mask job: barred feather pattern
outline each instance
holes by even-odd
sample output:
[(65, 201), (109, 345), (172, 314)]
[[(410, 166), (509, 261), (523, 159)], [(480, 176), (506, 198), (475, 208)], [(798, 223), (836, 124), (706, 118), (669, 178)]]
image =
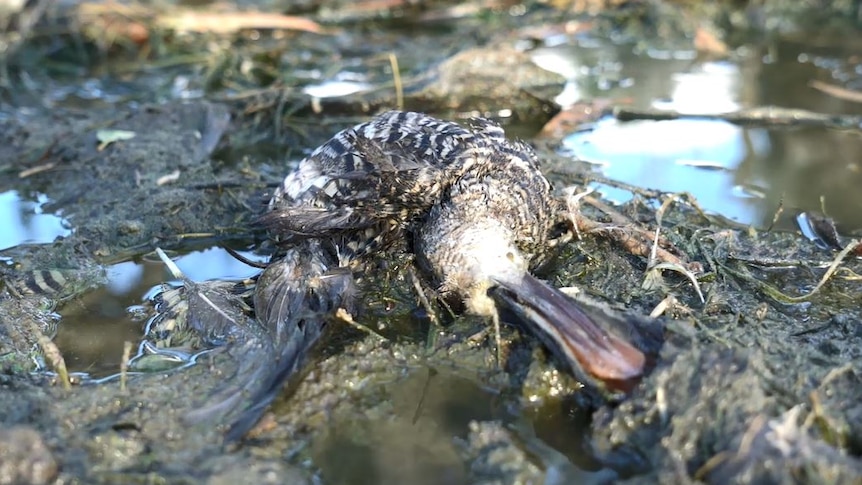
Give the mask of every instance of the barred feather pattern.
[(342, 260), (353, 260), (358, 256), (389, 247), (404, 240), (404, 230), (430, 209), (459, 177), (472, 170), (493, 169), (487, 162), (502, 147), (513, 146), (506, 140), (502, 127), (488, 120), (474, 119), (467, 128), (420, 113), (392, 111), (338, 133), (301, 162), (296, 170), (287, 176), (272, 198), (269, 212), (262, 219), (276, 240), (288, 242), (306, 238), (326, 238), (332, 242)]
[[(552, 187), (540, 170), (537, 156), (532, 148), (520, 142), (507, 142), (497, 146), (495, 151), (486, 158), (482, 167), (473, 167), (459, 177), (438, 204), (433, 207), (419, 231), (416, 250), (420, 265), (434, 276), (443, 291), (463, 292), (471, 287), (475, 281), (463, 281), (464, 272), (475, 263), (471, 258), (469, 245), (475, 244), (480, 252), (491, 252), (496, 244), (510, 244), (523, 257), (523, 266), (518, 272), (539, 269), (554, 252), (549, 250), (559, 243), (554, 228), (561, 221), (558, 202), (552, 195)], [(497, 272), (498, 267), (486, 267), (483, 271)]]
[(281, 258), (272, 262), (258, 278), (253, 296), (256, 318), (270, 336), (257, 344), (263, 346), (273, 346), (274, 360), (243, 364), (253, 369), (245, 373), (244, 385), (231, 387), (195, 413), (204, 418), (223, 407), (231, 407), (237, 400), (244, 399), (247, 405), (233, 419), (225, 437), (228, 442), (238, 440), (254, 426), (269, 405), (279, 394), (286, 380), (297, 373), (305, 363), (307, 357), (322, 335), (332, 315), (340, 308), (352, 314), (357, 301), (352, 272), (344, 268), (337, 268), (317, 240), (306, 240), (286, 250)]
[(550, 185), (539, 170), (536, 154), (528, 145), (507, 140), (501, 127), (488, 120), (475, 119), (466, 127), (418, 113), (392, 111), (339, 133), (304, 159), (277, 189), (261, 222), (269, 229), (273, 238), (284, 246), (257, 281), (254, 297), (256, 317), (273, 336), (279, 355), (257, 392), (250, 395), (252, 404), (231, 428), (228, 437), (237, 438), (250, 428), (278, 392), (284, 380), (295, 372), (323, 331), (328, 316), (340, 307), (349, 311), (357, 299), (352, 275), (368, 260), (362, 256), (406, 242), (410, 235), (421, 234), (419, 259), (449, 265), (443, 272), (439, 267), (430, 268), (444, 281), (446, 271), (463, 266), (463, 252), (445, 238), (474, 217), (494, 228), (506, 226), (511, 241), (534, 261), (542, 256), (554, 218)]

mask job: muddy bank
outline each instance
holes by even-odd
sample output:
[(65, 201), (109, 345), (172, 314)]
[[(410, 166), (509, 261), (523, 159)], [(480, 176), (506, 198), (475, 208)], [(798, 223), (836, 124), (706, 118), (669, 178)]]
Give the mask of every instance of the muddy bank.
[[(249, 390), (272, 359), (266, 335), (231, 283), (197, 284), (228, 313), (236, 344), (225, 347), (209, 345), (224, 333), (225, 318), (188, 306), (214, 332), (177, 334), (176, 346), (197, 356), (195, 365), (144, 372), (63, 389), (54, 373), (58, 362), (43, 356), (40, 334), (52, 335), (64, 321), (54, 312), (76, 305), (89, 309), (89, 290), (104, 284), (112, 264), (149, 257), (156, 246), (181, 252), (212, 245), (259, 246), (263, 235), (251, 225), (271, 189), (302, 155), (340, 129), (399, 101), (381, 67), (373, 90), (318, 100), (293, 86), (238, 93), (217, 91), (208, 101), (126, 103), (72, 110), (67, 100), (52, 106), (5, 106), (0, 121), (0, 189), (47, 196), (46, 212), (60, 212), (74, 230), (56, 242), (3, 249), (0, 317), (0, 481), (4, 483), (252, 482), (273, 483), (568, 483), (578, 482), (857, 483), (862, 472), (859, 291), (852, 272), (839, 272), (812, 296), (794, 302), (777, 298), (775, 289), (796, 297), (812, 290), (836, 255), (793, 233), (759, 232), (703, 215), (683, 198), (656, 212), (668, 195), (646, 192), (610, 212), (584, 202), (580, 214), (597, 224), (569, 246), (546, 277), (557, 286), (579, 286), (591, 303), (642, 317), (665, 305), (658, 321), (630, 331), (654, 352), (651, 371), (622, 401), (613, 404), (584, 389), (534, 340), (513, 324), (503, 327), (504, 364), (498, 369), (486, 321), (466, 316), (446, 317), (444, 327), (434, 332), (417, 299), (404, 255), (391, 255), (365, 283), (365, 312), (356, 316), (359, 327), (336, 323), (304, 372), (294, 379), (257, 428), (241, 445), (225, 445), (222, 438), (233, 409), (213, 408), (234, 391)], [(458, 35), (442, 36), (414, 56), (429, 58), (404, 69), (404, 106), (456, 116), (510, 111), (513, 131), (529, 138), (557, 111), (554, 94), (567, 80), (539, 68), (510, 44), (467, 49), (492, 37), (487, 27), (456, 48)], [(613, 234), (650, 234), (659, 225), (662, 238), (687, 262), (701, 264), (702, 303), (690, 280), (676, 272), (649, 270), (649, 251), (639, 254)], [(544, 167), (559, 189), (587, 181), (593, 170), (553, 151), (554, 143), (542, 142)], [(340, 53), (362, 51), (351, 34), (326, 39), (299, 37), (292, 46), (313, 46), (322, 66)], [(28, 291), (35, 276), (60, 271), (65, 284)], [(370, 50), (380, 55), (400, 35), (394, 34)], [(222, 81), (236, 80), (235, 64), (227, 63)], [(842, 265), (858, 274), (859, 261), (847, 260)], [(259, 68), (273, 58), (254, 55)]]
[[(216, 239), (239, 231), (250, 207), (240, 197), (219, 186), (219, 169), (208, 159), (229, 123), (230, 115), (224, 107), (203, 103), (171, 107), (148, 106), (122, 113), (116, 111), (87, 114), (59, 111), (49, 118), (5, 120), (2, 127), (4, 159), (17, 162), (6, 167), (9, 177), (3, 185), (3, 190), (15, 189), (24, 192), (51, 193), (51, 203), (44, 208), (49, 211), (62, 210), (66, 218), (75, 229), (74, 237), (84, 246), (80, 249), (108, 261), (115, 252), (155, 243), (170, 245), (168, 240), (186, 233), (209, 234)], [(118, 133), (126, 138), (106, 144)], [(258, 181), (238, 179), (231, 182), (248, 182), (252, 186)]]
[[(255, 436), (237, 449), (224, 448), (218, 419), (189, 427), (188, 415), (255, 371), (242, 361), (266, 361), (269, 355), (254, 343), (241, 352), (215, 352), (201, 357), (197, 365), (172, 372), (132, 376), (123, 390), (117, 380), (64, 390), (46, 377), (29, 376), (34, 328), (46, 331), (50, 296), (5, 294), (2, 303), (4, 330), (4, 432), (27, 435), (20, 448), (4, 452), (33, 483), (77, 477), (104, 483), (159, 477), (170, 482), (228, 479), (238, 465), (283, 479), (319, 474), (334, 482), (346, 482), (360, 468), (387, 484), (447, 470), (444, 481), (518, 483), (539, 472), (592, 477), (599, 481), (619, 476), (643, 483), (698, 479), (718, 483), (729, 479), (749, 482), (806, 480), (852, 482), (860, 471), (854, 430), (859, 426), (857, 353), (861, 344), (852, 281), (835, 280), (811, 303), (781, 304), (764, 295), (761, 280), (790, 293), (813, 277), (805, 265), (777, 266), (776, 261), (802, 261), (812, 268), (832, 256), (792, 234), (754, 234), (714, 226), (683, 204), (664, 214), (663, 235), (707, 269), (701, 285), (707, 302), (701, 305), (688, 280), (668, 273), (653, 290), (642, 289), (645, 263), (599, 234), (587, 235), (562, 258), (552, 277), (559, 285), (577, 285), (616, 308), (645, 315), (670, 294), (678, 298), (662, 321), (665, 342), (648, 377), (619, 405), (598, 404), (589, 427), (564, 416), (597, 405), (534, 340), (512, 327), (505, 328), (506, 366), (495, 368), (492, 345), (467, 338), (486, 326), (482, 320), (460, 317), (447, 327), (430, 350), (416, 333), (415, 299), (403, 264), (370, 282), (369, 310), (359, 322), (385, 331), (383, 340), (348, 327), (337, 328), (306, 373), (295, 381)], [(79, 194), (66, 213), (77, 224), (74, 234), (52, 245), (8, 250), (7, 286), (15, 287), (15, 276), (39, 269), (77, 268), (86, 284), (71, 290), (72, 296), (99, 282), (98, 263), (129, 253), (142, 254), (155, 245), (183, 245), (182, 233), (205, 233), (207, 238), (255, 238), (240, 222), (255, 212), (242, 201), (259, 197), (260, 179), (223, 190), (157, 184), (154, 177), (176, 166), (200, 180), (240, 180), (244, 173), (222, 168), (199, 149), (200, 139), (192, 128), (153, 129), (153, 113), (199, 122), (218, 107), (202, 104), (132, 112), (118, 128), (149, 128), (147, 135), (116, 143), (110, 167), (92, 168), (95, 138), (63, 131), (65, 140), (85, 140), (62, 151), (68, 178), (44, 181), (40, 189), (60, 199)], [(545, 441), (559, 439), (559, 426), (535, 436), (522, 428), (526, 415), (549, 413), (569, 430), (568, 457), (546, 449)], [(138, 186), (134, 181), (141, 162), (135, 143), (147, 149), (149, 167), (156, 165), (154, 152), (166, 154), (162, 167)], [(633, 202), (622, 211), (648, 225), (655, 216), (647, 207)], [(140, 231), (115, 230), (130, 218), (142, 222)], [(404, 447), (421, 451), (425, 458), (406, 460), (400, 456)], [(152, 149), (154, 135), (177, 152)], [(240, 311), (236, 319), (251, 330), (256, 323)], [(492, 459), (505, 449), (520, 459)], [(125, 187), (124, 196), (96, 185)], [(600, 221), (602, 214), (585, 206), (585, 214)], [(355, 453), (356, 461), (331, 460)], [(121, 200), (149, 201), (131, 207)], [(217, 233), (212, 228), (241, 228)], [(26, 149), (23, 142), (6, 146)]]

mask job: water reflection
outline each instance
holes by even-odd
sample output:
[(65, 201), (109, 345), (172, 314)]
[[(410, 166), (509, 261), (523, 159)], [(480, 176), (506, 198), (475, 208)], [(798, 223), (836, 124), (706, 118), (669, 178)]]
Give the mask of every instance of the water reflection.
[[(771, 225), (775, 212), (783, 206), (787, 216), (778, 225), (791, 230), (795, 214), (803, 210), (821, 210), (821, 198), (827, 212), (847, 231), (862, 227), (862, 216), (856, 208), (862, 206), (862, 169), (857, 159), (862, 147), (862, 136), (858, 132), (829, 129), (768, 126), (744, 127), (714, 120), (644, 121), (621, 123), (608, 118), (565, 138), (562, 150), (599, 166), (607, 177), (641, 187), (674, 192), (685, 191), (692, 193), (705, 209), (762, 229)], [(631, 46), (587, 43), (575, 38), (571, 44), (537, 49), (534, 56), (542, 66), (565, 75), (570, 83), (557, 101), (566, 106), (583, 99), (612, 98), (618, 105), (640, 109), (672, 110), (680, 113), (710, 115), (768, 106), (775, 106), (826, 113), (860, 114), (862, 105), (831, 97), (810, 87), (811, 80), (836, 84), (856, 69), (856, 61), (840, 45), (812, 47), (790, 41), (781, 41), (764, 49), (756, 47), (737, 52), (733, 61), (702, 61), (689, 56), (638, 55)], [(632, 194), (601, 187), (603, 193), (616, 201), (626, 201)]]
[(303, 88), (303, 92), (311, 96), (318, 98), (324, 98), (345, 96), (369, 89), (372, 86), (366, 82), (336, 80), (332, 80), (316, 84), (309, 85)]
[[(55, 341), (65, 357), (67, 365), (72, 372), (86, 372), (92, 379), (118, 373), (125, 341), (131, 342), (136, 346), (141, 341), (148, 314), (141, 311), (140, 303), (149, 297), (154, 296), (162, 283), (173, 278), (160, 261), (154, 260), (120, 262), (107, 269), (107, 282), (102, 288), (88, 293), (64, 306), (60, 312), (63, 318)], [(238, 280), (255, 275), (259, 269), (248, 266), (238, 261), (222, 248), (210, 248), (182, 255), (175, 260), (177, 264), (187, 277), (195, 281), (219, 280)], [(241, 252), (247, 259), (261, 261), (263, 257), (247, 252)]]
[(35, 200), (28, 200), (21, 196), (18, 192), (14, 190), (0, 193), (0, 246), (0, 251), (25, 243), (50, 243), (60, 236), (67, 236), (72, 232), (67, 221), (58, 214), (44, 213), (41, 207), (48, 202), (48, 197), (43, 194), (36, 194)]
[(765, 201), (766, 206), (776, 207), (782, 202), (789, 210), (790, 219), (800, 210), (824, 211), (838, 222), (840, 230), (847, 234), (862, 227), (862, 214), (859, 209), (862, 205), (862, 167), (858, 158), (862, 152), (862, 134), (856, 131), (833, 130), (818, 128), (788, 130), (772, 130), (768, 133), (770, 150), (758, 157), (745, 160), (738, 169), (736, 174), (739, 179), (761, 181), (767, 189)]
[[(745, 159), (768, 148), (770, 142), (762, 130), (746, 130), (727, 123), (707, 120), (649, 121), (621, 123), (609, 118), (597, 124), (593, 131), (576, 133), (565, 138), (563, 147), (579, 158), (600, 165), (606, 177), (641, 187), (671, 192), (691, 192), (703, 208), (746, 224), (756, 222), (762, 218), (758, 201), (750, 197), (739, 197), (734, 189), (739, 183), (734, 171)], [(627, 192), (615, 191), (603, 186), (600, 190), (611, 199), (622, 202), (632, 196)]]
[(709, 62), (695, 66), (689, 71), (672, 74), (672, 85), (670, 98), (666, 101), (657, 101), (652, 104), (657, 108), (677, 111), (681, 113), (706, 114), (716, 114), (738, 110), (741, 106), (739, 102), (741, 80), (739, 67), (728, 62)]
[[(330, 416), (327, 428), (315, 443), (311, 456), (327, 482), (347, 484), (447, 484), (470, 483), (471, 473), (463, 467), (470, 428), (480, 429), (478, 423), (500, 422), (513, 445), (528, 455), (539, 468), (553, 468), (566, 474), (567, 480), (555, 483), (586, 483), (580, 479), (590, 474), (583, 470), (599, 468), (584, 447), (584, 437), (589, 431), (589, 413), (563, 401), (547, 400), (544, 407), (521, 409), (517, 392), (489, 387), (469, 372), (443, 368), (417, 367), (407, 371), (406, 378), (369, 386), (362, 394), (380, 396), (381, 410), (360, 406)], [(501, 438), (495, 445), (484, 444), (513, 460), (520, 458), (518, 452), (504, 449), (509, 441)]]

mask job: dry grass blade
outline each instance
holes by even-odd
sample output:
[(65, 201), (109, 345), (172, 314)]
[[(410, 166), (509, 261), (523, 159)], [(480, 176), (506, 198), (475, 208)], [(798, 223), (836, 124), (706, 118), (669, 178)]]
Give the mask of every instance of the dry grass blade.
[[(578, 238), (582, 232), (602, 234), (614, 240), (630, 254), (647, 257), (648, 261), (643, 284), (646, 289), (661, 286), (660, 270), (668, 269), (679, 272), (689, 279), (702, 303), (706, 303), (695, 273), (703, 271), (700, 263), (688, 263), (661, 246), (672, 246), (670, 241), (663, 239), (660, 232), (663, 216), (670, 205), (679, 199), (679, 195), (673, 195), (664, 201), (656, 213), (657, 228), (651, 233), (641, 226), (599, 200), (588, 196), (591, 191), (578, 194), (573, 189), (565, 197), (568, 213)], [(580, 214), (579, 205), (582, 199), (611, 217), (612, 224), (602, 224), (587, 218)]]
[(678, 272), (682, 274), (691, 281), (696, 293), (699, 296), (701, 303), (705, 303), (705, 299), (699, 286), (699, 283), (695, 274), (683, 266), (675, 263), (660, 263), (651, 267), (650, 270), (669, 270)]
[(398, 110), (404, 110), (404, 103), (403, 88), (397, 56), (393, 53), (389, 53), (389, 60), (393, 75), (393, 81), (396, 92), (396, 106)]
[(123, 351), (120, 367), (120, 392), (126, 392), (126, 388), (128, 373), (128, 368), (132, 350), (133, 346), (132, 342), (125, 341)]
[(809, 83), (809, 86), (828, 95), (838, 99), (859, 103), (862, 103), (862, 92), (844, 88), (823, 82), (814, 80)]
[(157, 254), (161, 260), (172, 274), (174, 278), (179, 279), (184, 279), (185, 276), (175, 262), (168, 257), (166, 253), (160, 248), (156, 246), (155, 250)]
[(671, 308), (677, 305), (677, 299), (672, 295), (668, 295), (660, 302), (659, 302), (649, 314), (650, 318), (657, 318), (661, 316), (667, 312)]
[(839, 268), (836, 270), (836, 274), (841, 274), (842, 279), (846, 281), (862, 281), (862, 275), (855, 272), (848, 268)]
[(701, 303), (705, 303), (705, 299), (700, 288), (695, 274), (679, 261), (667, 261), (660, 263), (656, 263), (657, 259), (657, 254), (659, 249), (660, 231), (664, 214), (671, 204), (678, 200), (677, 195), (673, 195), (662, 203), (661, 207), (656, 211), (656, 221), (657, 225), (650, 255), (647, 272), (666, 269), (679, 272), (688, 278), (691, 282), (696, 292), (700, 299)]
[(809, 293), (796, 297), (787, 297), (793, 302), (800, 302), (805, 301), (818, 292), (839, 268), (839, 266), (848, 255), (853, 253), (857, 248), (862, 247), (862, 242), (859, 240), (853, 240), (840, 252), (836, 256), (819, 282)]
[(840, 263), (849, 255), (862, 248), (862, 242), (859, 240), (853, 240), (840, 252), (836, 256), (816, 286), (808, 293), (798, 296), (790, 296), (783, 293), (774, 287), (759, 280), (745, 270), (736, 270), (724, 265), (720, 266), (730, 274), (749, 282), (760, 288), (766, 294), (776, 300), (785, 303), (799, 303), (807, 301), (820, 290), (831, 277), (838, 272)]
[(381, 341), (385, 341), (389, 340), (385, 337), (366, 326), (357, 323), (349, 312), (343, 308), (339, 307), (334, 314), (335, 319), (352, 327), (364, 333), (366, 333), (376, 338)]
[(66, 364), (61, 352), (55, 343), (47, 336), (37, 329), (38, 333), (38, 343), (44, 355), (50, 366), (57, 374), (63, 388), (66, 390), (71, 390), (71, 383)]

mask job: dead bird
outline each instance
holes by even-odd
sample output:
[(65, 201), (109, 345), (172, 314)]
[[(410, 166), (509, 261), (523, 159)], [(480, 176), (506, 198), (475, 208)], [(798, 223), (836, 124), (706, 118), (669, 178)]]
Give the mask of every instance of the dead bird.
[(289, 377), (297, 371), (337, 310), (342, 308), (349, 314), (354, 313), (356, 288), (353, 273), (364, 269), (371, 253), (403, 245), (412, 221), (428, 211), (446, 188), (443, 174), (461, 167), (449, 163), (466, 150), (474, 133), (457, 125), (416, 113), (388, 112), (370, 121), (340, 132), (305, 158), (273, 194), (266, 214), (259, 219), (280, 248), (257, 280), (254, 295), (255, 317), (270, 333), (279, 352), (266, 377), (267, 382), (249, 400), (252, 404), (231, 424), (226, 436), (227, 442), (239, 439), (254, 425)]
[[(261, 278), (267, 281), (255, 296), (255, 311), (267, 326), (293, 328), (285, 322), (310, 312), (320, 318), (322, 310), (333, 310), (348, 300), (337, 294), (338, 288), (354, 288), (351, 274), (364, 268), (372, 253), (393, 248), (414, 249), (421, 265), (443, 291), (465, 299), (469, 311), (497, 319), (497, 301), (521, 314), (534, 330), (572, 365), (577, 374), (604, 380), (628, 380), (641, 374), (645, 356), (622, 338), (602, 328), (581, 310), (575, 301), (529, 274), (544, 262), (558, 239), (560, 214), (549, 183), (539, 169), (535, 152), (526, 144), (509, 142), (501, 127), (486, 119), (473, 119), (469, 128), (414, 112), (392, 111), (339, 133), (304, 159), (275, 192), (261, 221), (275, 241), (298, 261), (298, 257), (320, 263), (307, 275), (308, 265), (290, 265), (291, 270), (271, 269), (283, 264), (283, 256), (276, 256)], [(336, 283), (315, 292), (303, 283), (309, 278), (324, 281), (337, 274)], [(289, 357), (276, 362), (279, 376), (286, 377), (294, 368)], [(291, 331), (277, 331), (282, 345), (291, 345)], [(308, 340), (302, 331), (297, 338)]]
[(273, 194), (268, 213), (260, 219), (280, 245), (288, 245), (297, 240), (318, 239), (345, 266), (364, 263), (365, 255), (404, 243), (406, 233), (442, 196), (452, 182), (473, 165), (492, 154), (496, 142), (506, 141), (500, 126), (478, 119), (470, 129), (419, 113), (390, 111), (371, 120), (340, 132), (302, 161)]
[(220, 369), (222, 382), (184, 417), (187, 424), (222, 423), (226, 425), (225, 442), (230, 443), (242, 437), (254, 426), (288, 379), (299, 371), (308, 354), (319, 339), (334, 311), (341, 308), (352, 312), (354, 297), (352, 273), (337, 269), (314, 240), (306, 240), (288, 248), (256, 278), (251, 289), (256, 318), (250, 319), (246, 314), (247, 282), (194, 282), (185, 277), (173, 261), (160, 249), (155, 250), (176, 279), (182, 280), (182, 287), (166, 287), (156, 298), (157, 314), (148, 325), (148, 338), (155, 341), (154, 347), (170, 346), (175, 343), (194, 350), (207, 349), (226, 354), (230, 364)]
[[(289, 175), (274, 196), (265, 223), (282, 239), (322, 238), (339, 257), (341, 266), (360, 266), (369, 252), (390, 247), (416, 235), (413, 245), (420, 264), (444, 290), (465, 300), (469, 311), (497, 319), (496, 300), (503, 303), (530, 322), (541, 337), (564, 356), (582, 380), (626, 381), (642, 374), (645, 356), (622, 338), (598, 326), (574, 301), (529, 273), (541, 266), (559, 241), (559, 223), (566, 220), (546, 178), (539, 169), (536, 153), (526, 144), (508, 141), (501, 127), (487, 119), (473, 119), (468, 128), (419, 113), (393, 111), (339, 133), (301, 162), (296, 172)], [(487, 295), (493, 289), (494, 300)]]

